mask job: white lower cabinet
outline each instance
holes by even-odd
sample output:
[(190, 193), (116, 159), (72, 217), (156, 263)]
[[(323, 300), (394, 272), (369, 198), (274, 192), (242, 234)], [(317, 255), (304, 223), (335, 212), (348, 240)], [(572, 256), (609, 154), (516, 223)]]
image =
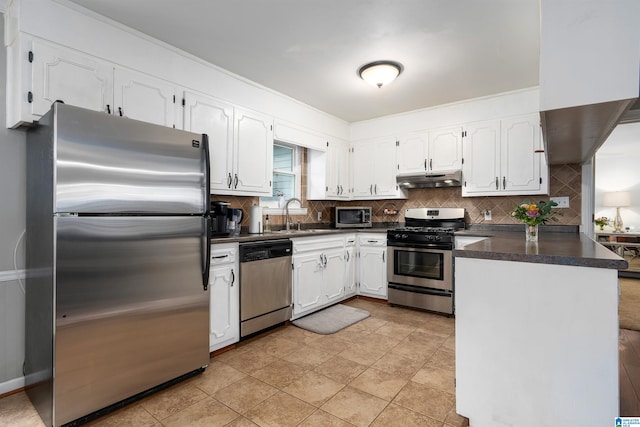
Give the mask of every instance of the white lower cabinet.
[(238, 243), (227, 243), (225, 244), (213, 244), (211, 252), (211, 262), (209, 282), (210, 304), (210, 352), (238, 342), (240, 337), (239, 324), (239, 272)]
[(362, 233), (358, 235), (358, 245), (359, 257), (358, 268), (359, 272), (358, 279), (358, 294), (387, 300), (387, 261), (386, 234), (382, 233)]
[(326, 306), (340, 301), (345, 298), (346, 266), (345, 239), (343, 234), (338, 236), (325, 237), (293, 238), (293, 310), (292, 319), (298, 318)]
[(357, 295), (357, 265), (356, 258), (357, 254), (356, 245), (356, 234), (350, 234), (345, 237), (345, 260), (346, 274), (345, 297), (351, 297)]

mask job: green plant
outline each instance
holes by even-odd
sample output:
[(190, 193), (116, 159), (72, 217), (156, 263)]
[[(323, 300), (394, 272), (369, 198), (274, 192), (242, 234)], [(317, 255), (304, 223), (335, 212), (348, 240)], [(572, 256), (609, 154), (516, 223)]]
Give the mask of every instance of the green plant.
[(512, 217), (528, 225), (536, 225), (545, 224), (549, 221), (559, 221), (554, 215), (562, 215), (557, 212), (552, 212), (552, 209), (559, 204), (553, 201), (544, 202), (546, 201), (541, 201), (537, 203), (524, 202), (514, 208), (511, 213)]
[(609, 219), (606, 217), (599, 217), (594, 219), (595, 224), (602, 228), (607, 225), (609, 224)]

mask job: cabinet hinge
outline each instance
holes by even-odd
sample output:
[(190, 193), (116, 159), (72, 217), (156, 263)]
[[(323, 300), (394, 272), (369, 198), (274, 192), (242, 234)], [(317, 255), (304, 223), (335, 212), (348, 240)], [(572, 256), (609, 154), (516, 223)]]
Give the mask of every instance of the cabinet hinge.
[(326, 145), (328, 147), (329, 147), (329, 143), (327, 140)]
[(33, 51), (29, 51), (28, 54), (28, 60), (31, 64), (33, 62), (34, 58), (34, 56)]
[(182, 100), (182, 106), (185, 106), (186, 104), (186, 100), (184, 97)]
[(464, 158), (461, 159), (461, 164), (464, 164)]
[(273, 125), (270, 125), (270, 130), (273, 131)]
[(396, 146), (399, 147), (399, 140), (396, 141)]
[(270, 188), (272, 185), (272, 181), (270, 181), (269, 184)]
[(175, 105), (176, 101), (176, 97), (177, 96), (173, 95), (173, 102)]
[(28, 103), (32, 103), (33, 101), (33, 93), (30, 91), (29, 90), (27, 97)]
[(542, 184), (542, 177), (539, 178), (539, 183)]
[(397, 164), (397, 168), (399, 171), (399, 164)]
[(466, 181), (464, 181), (464, 185), (466, 188)]

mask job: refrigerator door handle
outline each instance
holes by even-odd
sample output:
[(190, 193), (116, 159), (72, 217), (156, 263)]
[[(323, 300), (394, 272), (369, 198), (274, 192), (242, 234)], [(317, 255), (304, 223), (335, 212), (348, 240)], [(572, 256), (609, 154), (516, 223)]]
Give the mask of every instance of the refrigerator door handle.
[(210, 156), (208, 138), (207, 134), (202, 135), (204, 153), (205, 159), (205, 185), (203, 201), (204, 203), (204, 212), (207, 217), (210, 213)]
[(209, 216), (204, 217), (205, 221), (205, 226), (206, 230), (204, 243), (206, 248), (204, 251), (203, 269), (202, 273), (203, 287), (204, 291), (208, 291), (208, 285), (210, 269), (211, 255), (211, 235), (210, 220)]

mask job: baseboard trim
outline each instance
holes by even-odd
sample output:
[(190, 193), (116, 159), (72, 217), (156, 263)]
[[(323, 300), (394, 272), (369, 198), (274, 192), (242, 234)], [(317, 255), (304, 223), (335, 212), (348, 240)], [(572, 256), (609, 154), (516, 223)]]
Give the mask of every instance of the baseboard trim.
[(4, 397), (24, 390), (25, 386), (25, 377), (20, 377), (11, 380), (0, 383), (0, 399)]

